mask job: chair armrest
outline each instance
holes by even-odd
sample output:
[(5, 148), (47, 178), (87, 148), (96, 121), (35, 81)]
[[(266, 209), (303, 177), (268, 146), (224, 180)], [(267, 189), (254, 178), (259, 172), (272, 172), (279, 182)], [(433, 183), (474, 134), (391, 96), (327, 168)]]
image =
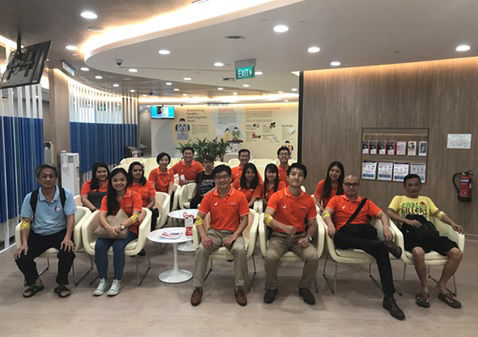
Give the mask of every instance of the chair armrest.
[(99, 210), (94, 211), (89, 217), (86, 218), (84, 223), (82, 225), (81, 229), (81, 233), (83, 244), (83, 246), (85, 250), (89, 255), (93, 255), (95, 254), (94, 250), (89, 247), (91, 243), (96, 241), (96, 238), (93, 233), (99, 223)]
[(160, 211), (160, 218), (158, 218), (157, 224), (160, 224), (160, 227), (157, 226), (157, 228), (159, 228), (163, 227), (166, 223), (168, 219), (168, 215), (170, 208), (171, 201), (171, 197), (168, 195), (167, 195)]
[(464, 234), (459, 233), (456, 231), (449, 225), (445, 223), (436, 217), (432, 217), (432, 221), (439, 232), (441, 236), (445, 236), (449, 239), (455, 242), (460, 250), (463, 252), (465, 243), (465, 238)]
[(249, 231), (249, 237), (247, 249), (247, 258), (251, 257), (254, 253), (257, 237), (258, 227), (260, 216), (257, 212), (253, 211), (253, 215), (254, 215), (252, 224)]
[(75, 215), (76, 224), (75, 224), (73, 236), (75, 242), (75, 246), (74, 250), (77, 251), (81, 250), (83, 248), (82, 231), (82, 227), (86, 220), (91, 214), (91, 212), (88, 208), (81, 206), (77, 206), (77, 213), (78, 215), (79, 211), (83, 214), (81, 218), (77, 219), (77, 215)]
[(193, 242), (196, 249), (199, 247), (201, 241), (198, 229), (197, 228), (196, 224), (194, 224), (193, 229)]
[[(390, 226), (392, 231), (394, 235), (395, 240), (394, 240), (396, 245), (403, 249), (401, 250), (404, 251), (404, 237), (402, 232), (390, 218)], [(402, 256), (404, 255), (403, 253)]]
[(21, 247), (22, 242), (21, 241), (21, 233), (20, 224), (17, 224), (15, 228), (15, 239), (16, 247), (17, 249)]
[(147, 213), (145, 217), (141, 223), (138, 229), (138, 233), (137, 244), (134, 250), (129, 254), (127, 255), (133, 256), (137, 255), (144, 247), (146, 243), (148, 234), (150, 233), (151, 229), (151, 220), (152, 214), (150, 210), (146, 208), (142, 208), (142, 211)]
[(256, 213), (263, 213), (263, 200), (261, 199), (262, 200), (257, 200), (254, 202), (253, 209)]
[(326, 230), (327, 226), (322, 218), (318, 213), (316, 218), (317, 220), (317, 254), (319, 258), (320, 258), (323, 252), (325, 243), (325, 236), (327, 236), (327, 232)]
[(267, 227), (265, 223), (264, 222), (264, 212), (259, 215), (258, 225), (259, 241), (260, 245), (260, 249), (263, 256), (265, 258), (267, 250)]

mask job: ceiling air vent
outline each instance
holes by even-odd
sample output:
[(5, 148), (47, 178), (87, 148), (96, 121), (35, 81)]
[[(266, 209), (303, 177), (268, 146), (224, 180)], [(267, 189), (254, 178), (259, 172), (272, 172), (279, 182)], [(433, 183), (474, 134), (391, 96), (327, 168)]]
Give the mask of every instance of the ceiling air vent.
[(224, 37), (227, 39), (234, 40), (246, 39), (245, 38), (245, 37), (238, 35), (229, 35)]
[(223, 81), (235, 81), (235, 78), (230, 77), (227, 77), (223, 78)]

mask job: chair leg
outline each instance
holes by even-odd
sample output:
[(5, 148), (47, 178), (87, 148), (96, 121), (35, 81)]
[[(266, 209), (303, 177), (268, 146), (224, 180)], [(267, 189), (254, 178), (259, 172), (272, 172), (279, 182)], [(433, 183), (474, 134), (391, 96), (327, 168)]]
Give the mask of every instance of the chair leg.
[(140, 279), (139, 270), (139, 261), (138, 256), (135, 256), (136, 263), (136, 267), (137, 275), (138, 286), (142, 286), (141, 285), (145, 278), (151, 268), (151, 265), (149, 257), (146, 251), (145, 249), (145, 256), (147, 260), (148, 264), (148, 265), (145, 272), (144, 273)]
[(369, 264), (369, 276), (373, 282), (378, 288), (382, 289), (381, 285), (380, 284), (375, 278), (372, 274), (371, 271), (371, 264)]
[(210, 258), (210, 268), (206, 274), (205, 279), (204, 277), (204, 281), (206, 280), (212, 271), (213, 267), (213, 260), (214, 259)]
[(329, 256), (327, 253), (326, 257), (322, 274), (325, 280), (327, 285), (331, 291), (332, 294), (335, 294), (336, 285), (337, 271), (337, 263), (335, 263), (335, 274), (333, 283), (333, 287), (331, 284), (331, 282), (328, 278), (326, 274), (326, 268)]
[(254, 257), (254, 255), (252, 255), (253, 266), (254, 268), (253, 274), (248, 286), (248, 291), (250, 292), (252, 288), (252, 285), (255, 279), (256, 275), (256, 265)]
[(47, 258), (47, 267), (45, 268), (41, 271), (40, 270), (39, 276), (40, 276), (45, 273), (45, 272), (49, 270), (50, 265), (50, 261), (48, 255)]
[(74, 283), (75, 286), (78, 286), (81, 281), (92, 271), (94, 267), (93, 264), (92, 256), (88, 255), (90, 262), (90, 268), (75, 282)]

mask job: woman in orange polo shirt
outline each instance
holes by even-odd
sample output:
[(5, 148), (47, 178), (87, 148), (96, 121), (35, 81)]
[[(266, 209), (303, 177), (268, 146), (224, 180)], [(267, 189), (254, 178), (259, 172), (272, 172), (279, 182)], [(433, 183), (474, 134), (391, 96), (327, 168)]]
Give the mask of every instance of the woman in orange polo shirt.
[(107, 191), (109, 171), (108, 166), (104, 163), (94, 163), (92, 170), (92, 179), (86, 181), (83, 185), (80, 192), (82, 204), (93, 212), (100, 208), (101, 202)]
[(255, 201), (260, 199), (262, 194), (262, 185), (259, 180), (259, 177), (256, 166), (252, 163), (247, 163), (244, 167), (241, 176), (239, 180), (235, 180), (232, 187), (240, 191), (245, 195), (248, 202), (249, 208), (253, 207)]
[[(128, 170), (128, 174), (129, 188), (130, 189), (140, 194), (142, 199), (142, 207), (147, 208), (153, 211), (153, 208), (155, 204), (155, 191), (151, 182), (145, 178), (144, 173), (144, 167), (141, 163), (136, 161), (131, 163)], [(138, 220), (141, 223), (147, 213), (143, 212), (142, 213)], [(156, 214), (155, 221), (158, 214)], [(157, 212), (153, 212), (153, 215)], [(153, 218), (152, 223), (153, 225)]]
[(285, 188), (286, 186), (285, 181), (279, 180), (279, 176), (278, 167), (274, 164), (271, 163), (266, 166), (264, 174), (265, 176), (264, 186), (262, 196), (264, 206), (264, 210), (266, 207), (269, 199), (272, 195), (274, 193)]
[(336, 195), (340, 195), (344, 194), (342, 183), (343, 185), (344, 175), (345, 177), (344, 167), (342, 163), (338, 161), (333, 161), (329, 166), (327, 170), (327, 175), (325, 180), (320, 180), (318, 183), (314, 193), (314, 199), (316, 204), (319, 208), (322, 213), (325, 209), (329, 200)]
[(154, 189), (158, 192), (162, 192), (167, 193), (172, 197), (173, 190), (174, 178), (174, 174), (172, 170), (168, 168), (171, 158), (169, 154), (163, 152), (157, 155), (156, 160), (159, 166), (155, 169), (151, 171), (148, 180), (152, 182)]
[[(142, 200), (140, 195), (127, 187), (128, 183), (127, 172), (122, 168), (116, 168), (111, 172), (108, 183), (108, 190), (107, 195), (103, 198), (100, 209), (99, 220), (100, 225), (104, 227), (106, 231), (111, 238), (98, 238), (95, 245), (95, 260), (100, 280), (98, 285), (93, 294), (95, 296), (100, 296), (106, 291), (107, 285), (106, 281), (108, 262), (107, 251), (112, 245), (113, 251), (114, 279), (110, 288), (107, 293), (108, 296), (115, 296), (120, 292), (125, 260), (124, 247), (131, 241), (137, 238), (139, 223), (137, 220), (142, 211)], [(107, 215), (116, 215), (121, 208), (129, 217), (119, 225), (112, 226), (108, 222)], [(122, 230), (127, 230), (128, 234), (126, 239), (117, 239), (115, 238)]]

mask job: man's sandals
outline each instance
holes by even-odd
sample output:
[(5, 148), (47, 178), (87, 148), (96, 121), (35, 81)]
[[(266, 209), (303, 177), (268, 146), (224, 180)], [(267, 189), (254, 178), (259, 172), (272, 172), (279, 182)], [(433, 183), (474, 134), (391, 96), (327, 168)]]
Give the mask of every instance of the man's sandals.
[(58, 285), (55, 289), (54, 287), (54, 292), (61, 298), (68, 297), (70, 294), (70, 289), (64, 285)]
[(429, 293), (420, 293), (416, 295), (416, 304), (421, 307), (425, 308), (429, 308), (430, 306), (430, 297)]
[(28, 298), (33, 296), (39, 292), (40, 291), (44, 289), (44, 285), (40, 285), (32, 284), (34, 285), (30, 286), (24, 290), (23, 295), (23, 297)]
[(449, 293), (440, 293), (438, 294), (438, 298), (449, 306), (456, 309), (461, 308), (462, 305), (461, 304), (458, 300), (456, 300), (452, 294), (448, 292)]

